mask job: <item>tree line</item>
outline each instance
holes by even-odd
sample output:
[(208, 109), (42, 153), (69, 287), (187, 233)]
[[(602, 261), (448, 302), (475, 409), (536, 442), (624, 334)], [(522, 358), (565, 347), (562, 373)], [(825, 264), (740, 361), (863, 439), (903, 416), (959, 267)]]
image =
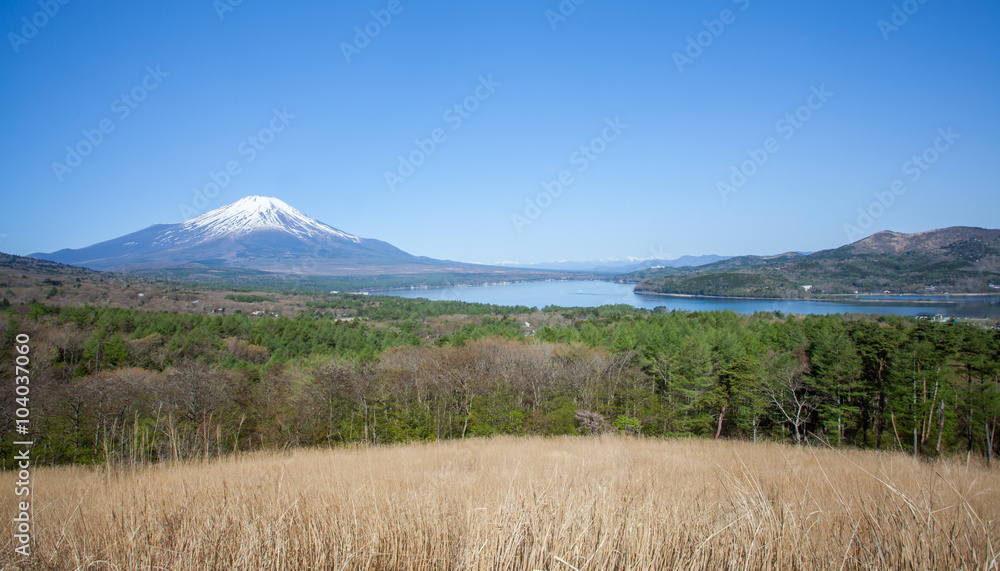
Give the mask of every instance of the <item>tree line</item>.
[[(733, 438), (900, 450), (925, 457), (970, 451), (990, 458), (998, 451), (995, 436), (1000, 406), (1000, 329), (891, 316), (789, 316), (767, 313), (745, 316), (730, 312), (663, 312), (616, 306), (583, 309), (547, 308), (542, 312), (489, 311), (491, 306), (355, 296), (338, 303), (356, 314), (353, 320), (306, 312), (296, 317), (212, 316), (91, 307), (59, 308), (39, 304), (4, 309), (0, 321), (0, 374), (11, 379), (13, 338), (20, 332), (32, 337), (32, 422), (35, 458), (42, 463), (144, 462), (219, 455), (234, 451), (293, 446), (372, 444), (507, 434), (588, 434), (615, 431), (653, 437)], [(13, 390), (6, 390), (0, 423), (9, 435), (14, 429)]]

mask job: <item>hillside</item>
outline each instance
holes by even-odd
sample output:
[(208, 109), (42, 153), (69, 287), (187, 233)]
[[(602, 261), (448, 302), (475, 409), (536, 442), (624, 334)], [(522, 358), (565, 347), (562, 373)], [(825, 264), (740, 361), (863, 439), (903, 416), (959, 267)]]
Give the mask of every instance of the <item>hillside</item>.
[(775, 256), (743, 256), (696, 268), (687, 268), (647, 270), (619, 276), (620, 281), (636, 284), (636, 292), (747, 297), (808, 297), (818, 295), (869, 294), (975, 294), (1000, 293), (995, 286), (1000, 285), (1000, 230), (963, 227), (954, 227), (913, 234), (881, 232), (851, 244), (806, 255), (791, 252)]
[(0, 252), (0, 275), (12, 275), (18, 273), (38, 273), (46, 276), (57, 275), (65, 277), (93, 277), (102, 275), (104, 273), (88, 269), (30, 257), (20, 256)]
[[(963, 459), (916, 463), (899, 455), (735, 442), (642, 439), (610, 436), (599, 438), (498, 438), (392, 446), (285, 451), (111, 473), (65, 468), (39, 470), (38, 502), (46, 506), (36, 531), (38, 569), (364, 569), (564, 570), (577, 569), (734, 569), (776, 570), (877, 569), (989, 569), (998, 547), (1000, 505), (995, 500), (1000, 474), (975, 461), (969, 465)], [(0, 567), (17, 561), (9, 542), (0, 552)], [(2, 509), (12, 518), (15, 495), (6, 493)], [(14, 488), (13, 474), (3, 483)]]
[[(331, 313), (339, 317), (355, 316), (361, 306), (375, 307), (395, 304), (397, 299), (366, 295), (417, 284), (436, 287), (480, 284), (499, 279), (495, 273), (444, 273), (341, 276), (302, 276), (271, 273), (246, 269), (190, 266), (153, 271), (118, 273), (97, 271), (70, 265), (0, 252), (0, 309), (10, 307), (13, 312), (27, 314), (35, 309), (35, 301), (51, 308), (74, 308), (89, 306), (104, 308), (192, 314), (221, 314), (228, 315), (257, 312), (272, 315), (322, 314)], [(520, 281), (563, 278), (565, 274), (554, 272), (512, 270), (502, 273), (503, 280)], [(424, 300), (408, 300), (408, 305), (428, 303)], [(465, 307), (459, 301), (455, 307)]]

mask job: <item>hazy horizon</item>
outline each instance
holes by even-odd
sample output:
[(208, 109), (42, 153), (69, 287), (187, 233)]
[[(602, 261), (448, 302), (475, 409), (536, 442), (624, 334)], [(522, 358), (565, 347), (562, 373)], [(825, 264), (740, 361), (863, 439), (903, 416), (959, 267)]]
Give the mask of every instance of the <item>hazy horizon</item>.
[[(662, 257), (656, 252), (648, 256), (631, 256), (583, 259), (562, 259), (546, 260), (535, 262), (522, 262), (514, 260), (500, 260), (493, 262), (487, 262), (460, 260), (452, 260), (455, 261), (476, 264), (502, 266), (509, 266), (513, 268), (520, 266), (555, 266), (567, 264), (598, 264), (604, 262), (608, 263), (631, 264), (657, 259), (671, 261), (683, 258), (689, 258), (708, 257), (715, 256), (723, 258), (729, 258), (747, 255), (768, 256), (789, 253), (810, 254), (816, 252), (797, 249), (789, 249), (778, 252), (743, 252), (735, 254), (719, 254), (715, 253), (695, 255), (686, 254), (676, 255), (669, 257)], [(831, 248), (836, 248), (847, 244), (840, 244)], [(144, 230), (151, 227), (147, 226), (137, 230)], [(407, 252), (416, 255), (421, 255), (421, 254), (413, 252)], [(43, 252), (33, 252), (30, 254), (45, 253)], [(159, 225), (163, 223), (156, 223), (151, 226)], [(939, 230), (937, 229), (929, 229), (928, 231)], [(872, 235), (867, 233), (865, 237)], [(571, 268), (565, 271), (573, 271)], [(322, 224), (325, 221), (319, 220)], [(336, 230), (343, 230), (340, 227)], [(294, 206), (285, 204), (293, 208)], [(308, 216), (308, 212), (303, 214)], [(373, 238), (371, 237), (361, 237), (364, 238)], [(89, 246), (94, 244), (86, 244)]]

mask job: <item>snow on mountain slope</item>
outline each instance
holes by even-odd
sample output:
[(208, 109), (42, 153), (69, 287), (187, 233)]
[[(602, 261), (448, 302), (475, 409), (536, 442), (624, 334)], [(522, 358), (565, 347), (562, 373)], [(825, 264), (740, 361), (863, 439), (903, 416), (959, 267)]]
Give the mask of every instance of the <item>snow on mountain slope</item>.
[(423, 268), (442, 265), (444, 261), (415, 257), (383, 241), (363, 238), (344, 232), (306, 215), (277, 198), (250, 196), (181, 223), (154, 225), (139, 231), (80, 249), (66, 249), (51, 253), (33, 254), (37, 258), (98, 269), (160, 268), (195, 263), (239, 267), (276, 272), (313, 272), (323, 274), (370, 271), (374, 268), (410, 266)]
[(279, 199), (271, 197), (249, 196), (223, 207), (208, 212), (178, 225), (173, 229), (164, 232), (155, 245), (176, 245), (199, 242), (222, 237), (234, 238), (259, 231), (281, 231), (305, 239), (315, 239), (334, 238), (360, 244), (362, 239), (334, 228), (304, 214)]

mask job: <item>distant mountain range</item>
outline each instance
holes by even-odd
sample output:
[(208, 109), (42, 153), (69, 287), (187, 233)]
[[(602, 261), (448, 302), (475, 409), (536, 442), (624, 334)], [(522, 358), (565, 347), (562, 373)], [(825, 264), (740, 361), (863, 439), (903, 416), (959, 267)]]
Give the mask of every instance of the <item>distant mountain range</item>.
[(66, 249), (50, 253), (35, 253), (31, 257), (100, 270), (132, 271), (193, 266), (241, 268), (268, 272), (325, 275), (346, 275), (357, 273), (483, 272), (485, 267), (414, 256), (384, 241), (359, 237), (340, 230), (308, 216), (275, 197), (251, 196), (178, 224), (158, 224), (124, 236), (79, 249)]
[(414, 256), (384, 241), (356, 236), (307, 216), (277, 198), (250, 196), (182, 223), (154, 225), (134, 233), (83, 248), (32, 254), (33, 258), (99, 270), (150, 274), (182, 279), (193, 277), (247, 283), (275, 276), (301, 280), (302, 276), (370, 277), (373, 287), (393, 287), (595, 276), (611, 274), (620, 282), (636, 283), (636, 291), (704, 295), (786, 297), (863, 293), (1000, 293), (1000, 230), (958, 227), (913, 234), (882, 232), (843, 247), (808, 254), (793, 252), (772, 256), (685, 256), (675, 259), (636, 259), (530, 264), (506, 263), (503, 267), (464, 263)]
[(649, 258), (608, 259), (584, 261), (565, 261), (545, 262), (524, 264), (515, 262), (500, 262), (495, 265), (531, 269), (538, 269), (562, 271), (576, 271), (611, 274), (617, 274), (636, 271), (649, 268), (668, 267), (682, 267), (687, 266), (696, 267), (731, 258), (731, 256), (708, 255), (698, 256), (685, 255), (674, 259), (666, 259), (653, 257)]
[(757, 297), (810, 297), (816, 295), (867, 293), (943, 294), (1000, 293), (1000, 230), (964, 227), (952, 227), (920, 233), (908, 234), (884, 231), (843, 247), (807, 254), (791, 252), (773, 256), (741, 256), (694, 268), (667, 268), (643, 270), (617, 276), (620, 281), (636, 284), (636, 292)]

